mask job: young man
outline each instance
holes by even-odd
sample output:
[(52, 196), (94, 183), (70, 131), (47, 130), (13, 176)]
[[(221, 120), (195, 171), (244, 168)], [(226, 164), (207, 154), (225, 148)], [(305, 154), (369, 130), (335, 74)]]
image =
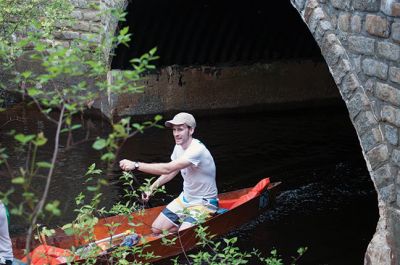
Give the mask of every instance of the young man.
[(165, 122), (165, 126), (172, 129), (176, 145), (171, 156), (171, 162), (165, 163), (148, 163), (132, 161), (125, 159), (120, 161), (120, 166), (124, 171), (133, 170), (138, 170), (147, 173), (157, 175), (161, 175), (150, 187), (151, 191), (144, 194), (143, 199), (147, 201), (154, 190), (168, 182), (176, 176), (180, 170), (183, 180), (183, 192), (164, 209), (152, 224), (152, 229), (153, 233), (158, 234), (165, 230), (173, 232), (187, 228), (193, 225), (203, 217), (212, 214), (217, 210), (218, 206), (216, 180), (216, 169), (214, 160), (208, 149), (198, 140), (192, 137), (196, 126), (196, 122), (193, 116), (189, 113), (181, 112), (174, 116), (172, 120)]
[(8, 225), (8, 221), (6, 209), (3, 203), (0, 200), (0, 264), (2, 264), (11, 265), (13, 261), (13, 257), (12, 244), (10, 239)]

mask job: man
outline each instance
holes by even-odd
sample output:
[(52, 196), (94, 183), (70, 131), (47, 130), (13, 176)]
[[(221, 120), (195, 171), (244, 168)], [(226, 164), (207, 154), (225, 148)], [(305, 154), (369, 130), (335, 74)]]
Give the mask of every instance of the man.
[(124, 171), (136, 170), (155, 175), (161, 175), (151, 186), (149, 191), (144, 194), (143, 199), (148, 200), (154, 190), (168, 182), (176, 176), (180, 170), (183, 180), (183, 192), (164, 209), (152, 224), (152, 230), (154, 234), (159, 234), (164, 231), (174, 232), (185, 229), (193, 225), (203, 217), (213, 213), (218, 209), (217, 190), (215, 178), (216, 176), (216, 170), (214, 160), (208, 149), (198, 140), (192, 137), (196, 126), (195, 118), (189, 113), (182, 112), (175, 115), (173, 119), (165, 122), (165, 126), (172, 129), (176, 145), (171, 156), (171, 162), (165, 163), (148, 163), (132, 161), (125, 159), (120, 161), (120, 166)]
[(8, 225), (8, 221), (6, 208), (4, 204), (0, 201), (0, 264), (2, 264), (11, 265), (13, 260), (12, 244), (10, 239)]

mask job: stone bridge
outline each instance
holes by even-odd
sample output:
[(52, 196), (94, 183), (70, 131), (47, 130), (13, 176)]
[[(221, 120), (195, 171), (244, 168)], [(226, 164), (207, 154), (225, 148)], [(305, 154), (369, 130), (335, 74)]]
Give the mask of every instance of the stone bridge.
[[(319, 47), (325, 62), (316, 62), (304, 61), (300, 64), (294, 64), (278, 67), (276, 61), (265, 64), (243, 64), (232, 67), (181, 67), (168, 65), (167, 61), (160, 65), (160, 72), (149, 76), (145, 82), (149, 89), (146, 95), (118, 98), (113, 95), (99, 103), (104, 112), (122, 115), (154, 112), (175, 109), (189, 109), (242, 107), (251, 104), (281, 102), (281, 94), (287, 94), (286, 100), (310, 102), (316, 99), (329, 99), (341, 96), (348, 109), (350, 118), (356, 130), (367, 166), (377, 191), (380, 217), (375, 234), (368, 247), (365, 257), (365, 264), (400, 264), (400, 152), (399, 139), (400, 115), (400, 0), (291, 0), (292, 10), (297, 11), (308, 30), (307, 34), (313, 37)], [(114, 31), (117, 23), (109, 18), (101, 18), (96, 11), (89, 8), (88, 0), (72, 0), (76, 8), (73, 15), (81, 21), (69, 31), (61, 32), (59, 36), (61, 41), (67, 42), (90, 32), (98, 32), (99, 28), (104, 27), (110, 32)], [(254, 44), (240, 50), (248, 51), (262, 49), (262, 45), (272, 47), (267, 38), (274, 36), (270, 32), (261, 30), (260, 43), (255, 39), (249, 41)], [(118, 6), (126, 9), (128, 3), (124, 0), (101, 0), (102, 7), (106, 8)], [(170, 51), (182, 48), (175, 45), (186, 40), (177, 36), (165, 36), (166, 43), (171, 42)], [(155, 18), (149, 18), (146, 22), (148, 26), (146, 38), (150, 38), (154, 28)], [(295, 56), (300, 57), (309, 43), (305, 42)], [(220, 34), (229, 35), (229, 26), (221, 27)], [(216, 54), (223, 53), (223, 49), (214, 50), (211, 45), (207, 49)], [(299, 81), (309, 83), (308, 87), (297, 88)], [(278, 91), (264, 89), (267, 85), (279, 87)], [(189, 63), (180, 58), (170, 64)], [(122, 65), (126, 54), (115, 59)], [(225, 80), (222, 86), (215, 84), (217, 80)], [(330, 72), (317, 70), (327, 66)], [(202, 26), (194, 23), (188, 26), (194, 28)], [(243, 55), (242, 59), (251, 59), (250, 55)], [(284, 77), (279, 80), (273, 79), (279, 75)], [(250, 86), (243, 83), (252, 79)], [(264, 59), (271, 59), (274, 55), (268, 55)], [(297, 28), (292, 30), (291, 34), (296, 34)], [(286, 23), (279, 19), (275, 23)], [(195, 56), (198, 52), (192, 51), (191, 55)], [(182, 100), (170, 101), (174, 97)], [(272, 12), (280, 13), (279, 9)], [(197, 60), (202, 64), (201, 58)]]
[(365, 258), (365, 264), (399, 264), (400, 260), (399, 252), (400, 242), (400, 177), (398, 168), (400, 164), (400, 152), (398, 139), (400, 122), (400, 66), (399, 62), (400, 48), (400, 2), (389, 0), (361, 0), (303, 1), (293, 1), (293, 5), (300, 13), (304, 21), (308, 26), (319, 46), (342, 97), (346, 104), (352, 121), (355, 127), (371, 177), (377, 190), (380, 216), (375, 234), (369, 245)]

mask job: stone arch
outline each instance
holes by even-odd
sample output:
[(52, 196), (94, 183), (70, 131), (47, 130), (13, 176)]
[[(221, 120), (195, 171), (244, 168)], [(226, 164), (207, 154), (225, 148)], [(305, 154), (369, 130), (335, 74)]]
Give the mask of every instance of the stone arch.
[[(344, 1), (291, 0), (292, 4), (298, 11), (320, 47), (327, 64), (341, 95), (347, 106), (351, 120), (356, 130), (362, 149), (363, 155), (378, 195), (379, 212), (380, 216), (375, 234), (367, 249), (364, 264), (398, 264), (399, 258), (398, 250), (400, 234), (399, 219), (398, 170), (399, 161), (398, 138), (400, 93), (399, 86), (398, 65), (399, 55), (394, 52), (390, 54), (384, 48), (393, 49), (399, 53), (399, 46), (396, 42), (397, 31), (392, 32), (392, 39), (388, 39), (389, 24), (393, 21), (392, 30), (397, 30), (397, 23), (391, 18), (387, 18), (380, 9), (380, 1)], [(387, 10), (387, 3), (381, 6)]]
[[(297, 10), (318, 44), (341, 95), (348, 109), (350, 118), (356, 130), (367, 166), (378, 195), (379, 210), (380, 216), (375, 234), (368, 247), (365, 257), (365, 264), (398, 264), (400, 260), (400, 190), (400, 176), (399, 172), (400, 160), (399, 130), (400, 126), (400, 4), (395, 0), (291, 0), (293, 7)], [(108, 33), (114, 32), (118, 22), (109, 17), (100, 19), (85, 5), (86, 1), (70, 0), (78, 7), (73, 15), (89, 24), (100, 24), (107, 28)], [(128, 0), (100, 0), (104, 9), (117, 7), (126, 8)], [(82, 29), (78, 28), (80, 33), (63, 34), (62, 38), (68, 40), (82, 35)], [(112, 95), (109, 96), (101, 110), (108, 113), (112, 100)]]

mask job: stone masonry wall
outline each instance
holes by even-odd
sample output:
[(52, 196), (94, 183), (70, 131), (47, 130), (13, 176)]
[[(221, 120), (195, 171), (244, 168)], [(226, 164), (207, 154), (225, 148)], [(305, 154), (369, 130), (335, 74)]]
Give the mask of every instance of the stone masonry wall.
[[(350, 117), (356, 129), (367, 165), (378, 194), (380, 217), (375, 234), (368, 247), (364, 260), (365, 264), (400, 264), (400, 142), (399, 138), (400, 120), (400, 0), (291, 0), (292, 4), (298, 11), (319, 45), (331, 73), (348, 108)], [(91, 33), (107, 32), (113, 34), (118, 23), (107, 15), (102, 15), (102, 11), (112, 8), (126, 6), (127, 0), (71, 0), (76, 8), (72, 15), (78, 19), (77, 23), (70, 28), (60, 32), (58, 36), (61, 42), (66, 44), (73, 39), (86, 38)], [(100, 10), (92, 9), (91, 3), (100, 4)], [(96, 41), (102, 41), (104, 35), (98, 34)], [(104, 53), (109, 54), (109, 47)]]
[(332, 75), (348, 108), (351, 119), (356, 129), (366, 162), (378, 194), (380, 217), (375, 235), (369, 245), (364, 260), (365, 264), (399, 264), (400, 260), (400, 156), (399, 134), (400, 120), (400, 1), (388, 0), (291, 0), (293, 6), (297, 9), (318, 43)]
[[(69, 45), (71, 41), (78, 39), (89, 39), (98, 43), (109, 40), (105, 34), (114, 34), (118, 22), (110, 13), (110, 9), (125, 9), (127, 5), (127, 0), (69, 0), (75, 8), (71, 15), (77, 22), (70, 26), (60, 25), (60, 31), (56, 33), (56, 37), (62, 45)], [(110, 44), (104, 46), (106, 47), (104, 52), (107, 57), (110, 53)]]

